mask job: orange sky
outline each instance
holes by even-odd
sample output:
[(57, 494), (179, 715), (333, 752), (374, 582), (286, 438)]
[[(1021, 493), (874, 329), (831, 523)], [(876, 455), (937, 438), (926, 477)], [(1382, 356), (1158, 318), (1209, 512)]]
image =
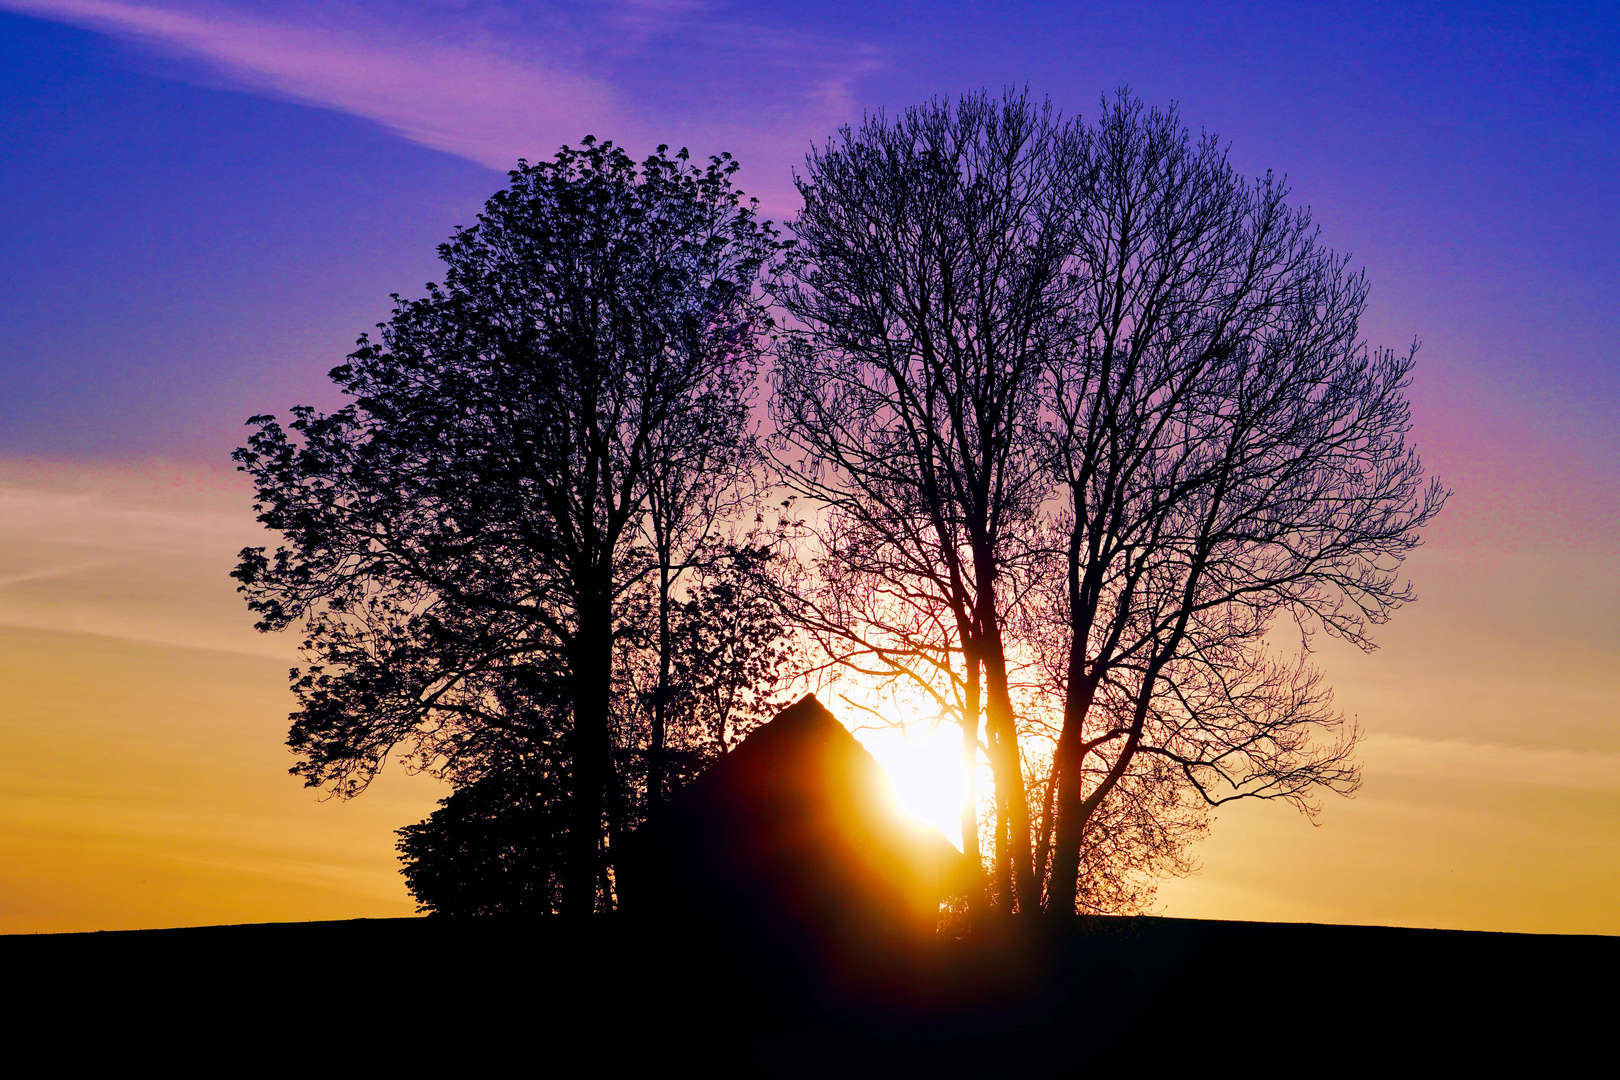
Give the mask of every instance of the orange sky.
[[(0, 858), (0, 932), (60, 931), (411, 914), (412, 907), (393, 858), (393, 829), (423, 817), (440, 793), (434, 782), (390, 769), (372, 791), (349, 803), (321, 801), (287, 774), (285, 670), (294, 659), (289, 638), (256, 635), (227, 575), (236, 549), (257, 539), (243, 486), (231, 472), (153, 462), (107, 467), (0, 460)], [(1332, 799), (1316, 828), (1282, 805), (1228, 808), (1198, 850), (1202, 873), (1161, 886), (1161, 909), (1171, 915), (1372, 923), (1525, 931), (1620, 933), (1620, 653), (1611, 626), (1620, 603), (1614, 534), (1603, 511), (1562, 513), (1555, 528), (1527, 528), (1516, 514), (1550, 512), (1531, 491), (1509, 499), (1467, 479), (1410, 566), (1422, 598), (1381, 632), (1382, 649), (1369, 657), (1330, 643), (1320, 654), (1342, 704), (1365, 727), (1365, 786), (1354, 800)], [(1566, 492), (1582, 477), (1554, 477)]]

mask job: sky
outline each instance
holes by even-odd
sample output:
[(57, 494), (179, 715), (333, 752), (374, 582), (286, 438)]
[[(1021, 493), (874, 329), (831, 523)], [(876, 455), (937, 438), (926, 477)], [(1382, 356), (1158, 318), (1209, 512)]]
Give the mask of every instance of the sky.
[(1222, 137), (1242, 172), (1282, 174), (1332, 246), (1366, 269), (1373, 293), (1362, 331), (1373, 345), (1420, 345), (1412, 435), (1427, 465), (1455, 494), (1407, 565), (1420, 598), (1381, 630), (1371, 655), (1328, 642), (1317, 659), (1366, 734), (1362, 792), (1329, 803), (1315, 826), (1281, 805), (1227, 808), (1197, 851), (1201, 872), (1161, 887), (1166, 915), (1620, 934), (1620, 160), (1620, 11), (1603, 4), (742, 4), (641, 0), (595, 3), (130, 3), (119, 0), (0, 0), (0, 738), (0, 933), (410, 914), (392, 831), (431, 810), (438, 786), (395, 769), (359, 800), (321, 801), (285, 774), (290, 640), (258, 636), (227, 575), (241, 546), (264, 542), (229, 458), (249, 414), (336, 403), (323, 374), (403, 295), (437, 278), (435, 247), (503, 185), (505, 169), (592, 133), (644, 154), (660, 143), (741, 158), (741, 183), (778, 220), (794, 212), (793, 168), (842, 123), (969, 90), (1023, 87), (1084, 118), (1120, 86)]

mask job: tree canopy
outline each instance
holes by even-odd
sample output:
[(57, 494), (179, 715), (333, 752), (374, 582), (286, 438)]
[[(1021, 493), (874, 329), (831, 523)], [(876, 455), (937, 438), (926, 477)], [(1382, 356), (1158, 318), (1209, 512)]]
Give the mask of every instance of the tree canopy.
[(351, 402), (330, 415), (299, 406), (286, 426), (265, 415), (236, 459), (256, 484), (258, 518), (286, 541), (274, 553), (246, 548), (234, 573), (265, 631), (302, 624), (307, 663), (292, 674), (299, 701), (289, 739), (305, 782), (348, 796), (362, 790), (393, 751), (469, 790), (455, 805), (478, 802), (470, 788), (513, 801), (515, 776), (530, 775), (522, 804), (553, 807), (562, 819), (552, 853), (561, 909), (581, 912), (611, 904), (611, 838), (633, 824), (645, 795), (648, 728), (631, 684), (640, 651), (669, 644), (646, 626), (649, 583), (721, 557), (716, 519), (730, 503), (718, 493), (746, 476), (752, 458), (748, 403), (769, 318), (757, 296), (756, 276), (779, 242), (732, 185), (735, 163), (721, 156), (700, 167), (662, 148), (639, 165), (613, 144), (589, 139), (544, 163), (522, 163), (476, 221), (439, 248), (446, 276), (417, 300), (397, 300), (393, 316), (330, 375)]
[[(776, 299), (793, 318), (774, 365), (772, 408), (784, 462), (783, 481), (826, 509), (818, 542), (822, 589), (803, 598), (802, 618), (828, 654), (873, 679), (909, 679), (962, 725), (965, 775), (975, 775), (982, 722), (999, 807), (994, 857), (1009, 886), (999, 893), (1009, 905), (1017, 891), (1030, 906), (1035, 889), (1017, 722), (1010, 690), (1003, 621), (1032, 555), (1030, 526), (1045, 491), (1036, 442), (1038, 371), (1065, 303), (1071, 136), (1051, 114), (1014, 95), (1002, 101), (970, 95), (954, 108), (940, 104), (867, 120), (811, 154), (798, 184), (805, 206), (791, 224), (797, 241)], [(977, 857), (976, 799), (970, 781), (961, 818), (964, 844)]]
[[(1398, 568), (1446, 497), (1405, 442), (1412, 354), (1371, 350), (1358, 336), (1367, 283), (1327, 247), (1275, 177), (1246, 182), (1211, 135), (1194, 138), (1173, 111), (1150, 110), (1123, 91), (1089, 124), (1063, 120), (1019, 94), (940, 101), (848, 128), (807, 158), (794, 249), (777, 297), (794, 322), (776, 357), (773, 405), (783, 480), (822, 507), (816, 586), (802, 599), (801, 616), (831, 660), (870, 678), (911, 680), (962, 721), (966, 762), (984, 750), (995, 778), (995, 890), (1006, 907), (1065, 911), (1136, 894), (1120, 873), (1185, 868), (1182, 848), (1203, 829), (1201, 808), (1237, 798), (1284, 799), (1310, 811), (1316, 792), (1354, 790), (1353, 741), (1305, 653), (1314, 627), (1370, 648), (1368, 630), (1410, 597)], [(1284, 616), (1303, 631), (1292, 654), (1274, 632)]]
[[(1040, 592), (1042, 620), (1059, 630), (1063, 718), (1056, 756), (1056, 828), (1047, 901), (1060, 910), (1074, 906), (1078, 855), (1093, 816), (1132, 777), (1169, 773), (1191, 798), (1210, 806), (1241, 798), (1282, 799), (1310, 811), (1318, 791), (1351, 791), (1359, 781), (1349, 755), (1355, 741), (1307, 658), (1309, 632), (1317, 627), (1370, 648), (1369, 630), (1412, 596), (1398, 568), (1446, 497), (1405, 440), (1411, 423), (1405, 393), (1415, 354), (1368, 349), (1358, 332), (1368, 293), (1365, 278), (1320, 242), (1307, 212), (1286, 205), (1287, 189), (1273, 176), (1245, 182), (1212, 135), (1193, 138), (1174, 111), (1151, 110), (1121, 93), (1083, 135), (1070, 273), (1078, 288), (1068, 335), (1043, 368), (1043, 394), (1052, 418), (1045, 441), (1060, 508), (1053, 516), (1061, 587)], [(1300, 629), (1293, 652), (1272, 632), (1282, 616)]]

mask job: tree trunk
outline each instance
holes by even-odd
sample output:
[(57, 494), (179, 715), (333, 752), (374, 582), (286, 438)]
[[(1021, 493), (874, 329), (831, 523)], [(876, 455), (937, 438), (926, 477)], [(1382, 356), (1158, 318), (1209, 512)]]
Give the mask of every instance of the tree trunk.
[(976, 651), (967, 646), (964, 650), (967, 666), (964, 699), (964, 710), (960, 718), (961, 738), (961, 759), (964, 778), (964, 792), (960, 815), (963, 851), (969, 863), (973, 877), (967, 895), (969, 922), (982, 906), (982, 861), (978, 833), (976, 779), (981, 702), (980, 668)]
[(1084, 756), (1073, 751), (1081, 740), (1077, 737), (1070, 739), (1069, 725), (1065, 723), (1057, 751), (1058, 787), (1056, 836), (1047, 893), (1047, 910), (1054, 914), (1073, 914), (1077, 895), (1079, 850), (1085, 832), (1081, 813), (1083, 780), (1080, 766)]
[[(1039, 827), (1035, 839), (1034, 871), (1037, 891), (1041, 889), (1046, 874), (1052, 845), (1054, 821), (1054, 809), (1059, 769), (1058, 759), (1055, 754), (1045, 786)], [(1038, 895), (1037, 903), (1042, 899)]]
[(985, 678), (987, 743), (996, 788), (998, 815), (998, 870), (1005, 867), (1011, 889), (1008, 899), (1016, 903), (1018, 911), (1028, 913), (1038, 909), (1038, 896), (1035, 885), (1029, 817), (1013, 707), (1011, 703), (1003, 641), (1000, 630), (996, 598), (996, 568), (993, 548), (980, 530), (973, 544), (975, 590), (974, 637)]
[[(995, 821), (995, 886), (997, 910), (1004, 915), (1012, 913), (1014, 894), (1008, 837), (1008, 816), (1005, 790), (998, 780), (994, 800), (996, 816)], [(997, 771), (994, 764), (999, 759), (998, 736), (990, 735), (988, 745), (993, 771)]]
[(612, 639), (610, 602), (604, 592), (592, 590), (595, 594), (582, 603), (573, 652), (573, 727), (571, 738), (573, 784), (569, 844), (570, 855), (561, 908), (566, 915), (589, 915), (595, 911), (600, 862), (602, 823), (607, 783), (612, 767), (608, 718), (611, 704)]
[(1016, 721), (1010, 697), (1006, 667), (999, 631), (992, 616), (982, 640), (987, 692), (987, 729), (994, 731), (992, 762), (999, 804), (1006, 808), (1006, 858), (1019, 911), (1027, 913), (1038, 910), (1038, 895), (1035, 884), (1029, 815), (1017, 738)]
[(671, 576), (667, 553), (661, 552), (659, 571), (659, 668), (649, 743), (647, 791), (649, 817), (657, 813), (663, 802), (665, 769), (666, 711), (670, 688), (671, 648), (670, 623), (670, 602)]
[(1086, 814), (1082, 812), (1084, 749), (1084, 725), (1095, 695), (1096, 679), (1083, 677), (1083, 662), (1071, 658), (1063, 724), (1056, 752), (1055, 766), (1058, 771), (1056, 818), (1056, 836), (1047, 891), (1047, 910), (1054, 914), (1073, 914), (1077, 895), (1079, 853), (1083, 839)]

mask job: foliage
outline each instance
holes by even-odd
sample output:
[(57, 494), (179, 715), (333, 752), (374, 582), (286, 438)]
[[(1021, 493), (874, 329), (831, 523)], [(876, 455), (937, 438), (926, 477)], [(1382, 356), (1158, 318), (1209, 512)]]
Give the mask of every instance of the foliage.
[(621, 149), (589, 139), (541, 164), (522, 163), (477, 221), (439, 248), (447, 274), (419, 300), (396, 300), (394, 316), (330, 375), (352, 402), (333, 414), (298, 406), (286, 428), (266, 415), (236, 458), (256, 484), (259, 519), (285, 540), (273, 554), (246, 548), (234, 573), (266, 632), (303, 624), (306, 664), (292, 673), (299, 700), (289, 739), (305, 782), (347, 796), (361, 792), (392, 752), (469, 790), (444, 811), (474, 821), (485, 796), (470, 791), (503, 763), (522, 763), (511, 783), (561, 793), (537, 803), (567, 818), (560, 905), (579, 912), (612, 903), (604, 883), (613, 834), (633, 824), (640, 796), (626, 781), (625, 761), (646, 752), (643, 722), (627, 701), (623, 639), (648, 640), (636, 598), (661, 567), (647, 544), (655, 502), (680, 475), (713, 478), (693, 500), (714, 519), (729, 505), (712, 494), (748, 470), (748, 405), (767, 317), (753, 289), (760, 266), (779, 246), (731, 184), (736, 163), (719, 156), (700, 168), (662, 148), (638, 167)]
[(515, 767), (495, 770), (454, 790), (425, 821), (398, 830), (405, 881), (423, 913), (451, 915), (483, 915), (555, 910), (560, 901), (566, 853), (566, 792), (556, 769)]

